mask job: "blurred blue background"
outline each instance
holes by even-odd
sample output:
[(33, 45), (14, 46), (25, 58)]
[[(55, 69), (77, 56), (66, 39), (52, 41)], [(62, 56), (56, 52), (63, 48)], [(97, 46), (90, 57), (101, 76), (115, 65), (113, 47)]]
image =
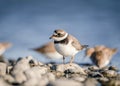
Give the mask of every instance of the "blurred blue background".
[[(55, 29), (61, 28), (65, 30), (69, 33), (73, 35), (77, 38), (78, 38), (82, 45), (83, 44), (87, 44), (91, 47), (98, 45), (104, 44), (105, 45), (112, 48), (118, 48), (118, 51), (116, 55), (115, 54), (112, 60), (112, 64), (117, 65), (115, 66), (120, 66), (120, 51), (119, 53), (120, 45), (120, 0), (0, 0), (0, 42), (8, 41), (9, 42), (13, 43), (13, 47), (6, 51), (5, 54), (6, 58), (18, 59), (16, 58), (21, 57), (22, 57), (30, 55), (34, 56), (37, 59), (44, 62), (50, 61), (41, 55), (35, 52), (30, 50), (30, 48), (34, 48), (40, 46), (49, 41), (50, 41), (49, 38)], [(83, 51), (76, 55), (76, 57), (75, 61), (78, 62), (90, 62), (89, 59), (83, 61), (84, 51)], [(61, 60), (57, 60), (58, 62), (62, 61)]]

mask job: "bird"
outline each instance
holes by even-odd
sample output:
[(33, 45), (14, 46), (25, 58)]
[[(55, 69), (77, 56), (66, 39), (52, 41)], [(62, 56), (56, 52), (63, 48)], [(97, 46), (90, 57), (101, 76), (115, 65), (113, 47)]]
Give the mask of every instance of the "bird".
[(54, 40), (54, 44), (55, 48), (59, 54), (60, 53), (62, 56), (63, 54), (63, 65), (65, 62), (65, 57), (71, 57), (69, 64), (70, 62), (70, 64), (73, 63), (75, 55), (80, 51), (83, 50), (83, 49), (88, 47), (88, 45), (81, 45), (77, 38), (76, 38), (70, 34), (65, 31), (66, 30), (60, 29), (56, 29), (56, 31), (55, 29), (52, 35), (53, 36), (49, 36), (51, 37), (49, 38)]
[(99, 45), (91, 48), (88, 48), (86, 51), (86, 56), (90, 57), (91, 60), (97, 67), (102, 68), (106, 67), (110, 62), (113, 55), (117, 52), (117, 48), (109, 48), (103, 45)]
[(63, 55), (59, 54), (56, 50), (54, 46), (54, 42), (50, 41), (51, 42), (46, 43), (43, 45), (39, 47), (31, 49), (33, 50), (39, 53), (40, 53), (49, 59), (59, 59), (63, 58)]
[(0, 62), (6, 62), (7, 64), (7, 61), (3, 55), (6, 50), (12, 46), (12, 44), (8, 42), (0, 42)]
[(7, 49), (11, 47), (12, 44), (8, 42), (0, 42), (0, 56), (3, 55), (3, 54)]

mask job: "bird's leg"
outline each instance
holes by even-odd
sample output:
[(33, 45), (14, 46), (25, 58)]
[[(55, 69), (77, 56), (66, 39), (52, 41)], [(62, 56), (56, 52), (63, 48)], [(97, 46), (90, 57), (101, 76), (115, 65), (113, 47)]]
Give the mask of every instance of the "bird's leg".
[(65, 64), (65, 57), (63, 55), (63, 64)]
[(74, 56), (72, 56), (70, 62), (70, 66), (73, 62), (74, 58)]

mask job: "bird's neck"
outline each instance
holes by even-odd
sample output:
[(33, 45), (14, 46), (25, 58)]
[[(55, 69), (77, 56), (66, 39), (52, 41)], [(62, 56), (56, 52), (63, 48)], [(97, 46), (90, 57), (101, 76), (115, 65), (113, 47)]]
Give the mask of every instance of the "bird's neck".
[(68, 39), (69, 34), (65, 39), (58, 41), (54, 41), (55, 44), (61, 43), (62, 44), (68, 44), (69, 40)]

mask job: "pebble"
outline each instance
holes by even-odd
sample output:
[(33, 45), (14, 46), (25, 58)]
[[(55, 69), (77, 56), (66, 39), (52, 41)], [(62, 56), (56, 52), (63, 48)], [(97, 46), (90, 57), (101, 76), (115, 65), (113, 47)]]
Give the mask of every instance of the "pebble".
[(110, 80), (110, 81), (103, 83), (102, 82), (102, 86), (120, 86), (120, 80)]
[(15, 80), (12, 76), (7, 74), (7, 75), (4, 76), (4, 80), (10, 83), (14, 83), (15, 81)]
[(7, 64), (2, 62), (0, 62), (0, 76), (4, 76), (6, 74)]
[(111, 66), (107, 69), (115, 71), (119, 71), (117, 67), (113, 66)]
[(64, 71), (69, 69), (71, 71), (75, 73), (86, 74), (83, 68), (82, 68), (78, 65), (74, 63), (70, 64), (69, 63), (67, 64), (64, 65), (64, 64), (57, 65), (57, 67), (56, 71), (64, 72)]
[(112, 78), (117, 76), (117, 72), (116, 72), (112, 70), (105, 70), (107, 71), (103, 71), (102, 73), (104, 77)]
[(84, 83), (84, 86), (98, 86), (98, 84), (99, 84), (97, 80), (93, 78), (87, 78)]
[(73, 80), (63, 79), (59, 79), (53, 82), (51, 82), (46, 86), (83, 86), (83, 84)]
[(5, 79), (4, 81), (1, 77), (0, 80), (0, 86), (12, 86), (10, 85), (9, 84), (5, 82)]

